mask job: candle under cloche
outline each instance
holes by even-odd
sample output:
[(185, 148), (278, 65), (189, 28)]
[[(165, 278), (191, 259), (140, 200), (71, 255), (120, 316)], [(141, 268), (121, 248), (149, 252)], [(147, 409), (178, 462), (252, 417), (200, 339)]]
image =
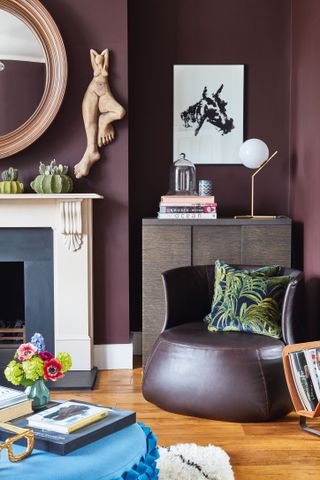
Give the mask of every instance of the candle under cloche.
[(185, 154), (181, 152), (179, 159), (175, 161), (171, 167), (170, 172), (170, 177), (169, 190), (168, 195), (197, 195), (196, 186), (196, 170), (195, 166), (191, 161), (187, 159)]

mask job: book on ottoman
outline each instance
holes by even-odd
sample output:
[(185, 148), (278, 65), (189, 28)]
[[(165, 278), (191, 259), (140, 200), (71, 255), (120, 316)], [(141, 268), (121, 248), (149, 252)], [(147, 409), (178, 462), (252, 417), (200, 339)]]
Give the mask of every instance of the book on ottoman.
[(11, 420), (16, 419), (22, 416), (28, 415), (32, 413), (33, 413), (32, 406), (32, 400), (26, 400), (10, 406), (2, 408), (0, 408), (0, 422), (7, 422)]
[(25, 392), (0, 385), (0, 409), (8, 407), (24, 401), (28, 400), (28, 398)]
[[(120, 430), (132, 424), (136, 423), (136, 416), (135, 412), (118, 409), (108, 408), (108, 416), (94, 423), (85, 426), (73, 432), (64, 434), (53, 431), (30, 427), (28, 424), (28, 417), (23, 417), (9, 423), (26, 428), (30, 428), (34, 431), (35, 443), (34, 449), (42, 450), (61, 455), (65, 455), (75, 450)], [(0, 430), (0, 440), (7, 438), (7, 432)], [(49, 407), (61, 405), (66, 402), (50, 402)], [(94, 405), (84, 402), (77, 402), (82, 405)], [(72, 402), (76, 402), (74, 399)], [(96, 406), (101, 407), (101, 405)]]
[(66, 434), (70, 433), (102, 419), (108, 416), (109, 412), (108, 408), (101, 406), (82, 403), (75, 401), (67, 401), (60, 404), (34, 414), (27, 418), (28, 426), (39, 429), (53, 431)]

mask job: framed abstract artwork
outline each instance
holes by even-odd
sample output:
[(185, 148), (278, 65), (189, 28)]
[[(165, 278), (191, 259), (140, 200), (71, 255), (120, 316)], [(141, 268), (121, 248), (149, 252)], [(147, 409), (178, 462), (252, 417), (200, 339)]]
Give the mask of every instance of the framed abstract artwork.
[(185, 153), (187, 158), (196, 164), (241, 164), (238, 152), (243, 140), (244, 69), (244, 65), (174, 65), (174, 161), (178, 158), (181, 152)]

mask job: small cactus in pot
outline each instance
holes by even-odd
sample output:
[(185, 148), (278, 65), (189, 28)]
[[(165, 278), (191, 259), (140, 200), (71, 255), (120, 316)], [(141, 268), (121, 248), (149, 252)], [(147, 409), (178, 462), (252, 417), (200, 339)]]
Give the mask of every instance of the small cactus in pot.
[(49, 165), (45, 165), (44, 163), (40, 162), (39, 170), (39, 174), (31, 183), (31, 187), (35, 192), (45, 194), (49, 194), (70, 193), (73, 188), (73, 184), (72, 180), (68, 175), (68, 166), (63, 165), (61, 164), (57, 165), (55, 160), (52, 160)]
[(7, 170), (3, 171), (1, 175), (2, 179), (0, 183), (0, 193), (3, 194), (12, 194), (23, 193), (24, 189), (24, 187), (22, 183), (18, 181), (18, 169), (16, 169), (11, 167)]

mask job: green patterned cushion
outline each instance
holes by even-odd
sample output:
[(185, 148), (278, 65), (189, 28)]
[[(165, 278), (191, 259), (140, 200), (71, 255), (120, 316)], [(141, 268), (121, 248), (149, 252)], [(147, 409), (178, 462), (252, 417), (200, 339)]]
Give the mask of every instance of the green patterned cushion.
[(284, 295), (288, 284), (291, 279), (289, 276), (267, 277), (269, 276), (255, 276), (242, 272), (230, 272), (226, 274), (225, 285), (225, 294), (222, 303), (209, 314), (210, 318), (208, 326), (209, 331), (239, 331), (266, 335), (276, 338), (281, 338), (281, 330), (280, 321), (281, 311)]
[(225, 292), (226, 286), (226, 279), (228, 273), (244, 272), (254, 277), (259, 276), (266, 276), (273, 277), (279, 275), (281, 270), (281, 266), (277, 265), (269, 265), (261, 267), (250, 273), (246, 270), (239, 270), (232, 266), (218, 259), (215, 263), (215, 272), (214, 293), (211, 308), (211, 312), (203, 320), (210, 323), (212, 317), (216, 314), (218, 309), (221, 305), (224, 299)]

